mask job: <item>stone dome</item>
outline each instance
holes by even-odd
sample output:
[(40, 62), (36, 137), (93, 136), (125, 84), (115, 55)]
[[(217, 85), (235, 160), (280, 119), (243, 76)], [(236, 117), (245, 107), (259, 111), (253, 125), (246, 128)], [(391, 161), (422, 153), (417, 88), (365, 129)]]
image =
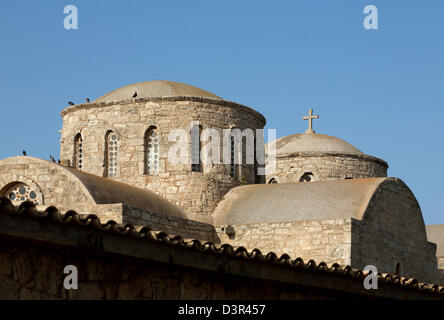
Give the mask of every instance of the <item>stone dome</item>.
[(192, 96), (212, 98), (221, 100), (221, 98), (212, 93), (190, 85), (178, 82), (159, 80), (157, 81), (150, 81), (134, 83), (114, 90), (94, 100), (93, 102), (106, 102), (130, 99), (133, 97), (134, 92), (137, 92), (137, 98), (169, 97), (182, 96)]
[[(123, 204), (146, 212), (186, 219), (187, 217), (184, 211), (173, 203), (151, 191), (133, 186), (61, 165), (37, 158), (18, 156), (0, 160), (0, 198), (16, 181), (33, 186), (35, 192), (41, 194), (45, 205), (53, 205), (63, 210), (74, 209), (82, 213), (94, 213), (99, 216), (108, 210), (107, 205), (118, 204)], [(63, 197), (62, 193), (54, 191), (58, 189), (64, 190), (69, 189), (70, 197)]]
[[(284, 183), (322, 181), (341, 179), (386, 177), (388, 165), (384, 160), (368, 155), (364, 153), (349, 143), (341, 139), (327, 135), (311, 133), (305, 133), (286, 136), (270, 142), (265, 147), (268, 171), (266, 179), (270, 183)], [(275, 143), (275, 161), (268, 149), (273, 146)]]
[[(67, 107), (61, 113), (63, 120), (60, 159), (65, 165), (74, 167), (97, 176), (106, 177), (123, 183), (155, 192), (181, 208), (194, 219), (205, 223), (214, 210), (221, 197), (244, 178), (247, 183), (253, 183), (257, 180), (254, 164), (233, 167), (237, 174), (231, 173), (231, 168), (223, 163), (223, 153), (219, 153), (220, 163), (203, 160), (200, 165), (191, 165), (191, 153), (180, 154), (181, 161), (170, 161), (169, 151), (175, 147), (175, 142), (170, 139), (173, 135), (177, 137), (177, 129), (189, 132), (192, 125), (215, 129), (221, 132), (228, 130), (234, 126), (242, 131), (249, 129), (254, 130), (264, 128), (265, 118), (258, 112), (247, 106), (225, 100), (198, 88), (172, 81), (150, 81), (133, 84), (113, 91), (91, 103), (84, 103)], [(136, 99), (131, 98), (136, 90), (137, 95)]]
[(260, 184), (241, 186), (233, 189), (225, 195), (223, 199), (218, 205), (214, 213), (214, 226), (261, 223), (276, 223), (309, 220), (326, 220), (350, 218), (362, 219), (375, 193), (384, 182), (393, 185), (404, 185), (401, 180), (394, 178), (370, 178), (366, 179), (340, 180), (308, 183), (289, 183), (258, 185)]
[(350, 153), (363, 154), (361, 151), (349, 143), (341, 139), (328, 135), (308, 133), (296, 134), (280, 138), (275, 141), (276, 145), (276, 156), (302, 152), (329, 152)]

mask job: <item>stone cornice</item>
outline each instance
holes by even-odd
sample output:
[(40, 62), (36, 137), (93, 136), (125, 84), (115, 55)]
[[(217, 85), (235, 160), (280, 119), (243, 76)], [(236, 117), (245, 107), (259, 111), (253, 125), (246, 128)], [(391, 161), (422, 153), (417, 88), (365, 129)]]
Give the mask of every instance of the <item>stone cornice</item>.
[(236, 108), (241, 108), (261, 121), (263, 126), (267, 123), (265, 118), (262, 114), (255, 110), (245, 105), (230, 101), (226, 100), (213, 98), (192, 96), (176, 96), (174, 97), (157, 97), (145, 98), (129, 99), (105, 102), (97, 102), (85, 103), (79, 104), (65, 108), (60, 113), (62, 117), (71, 112), (84, 109), (98, 108), (103, 107), (115, 105), (121, 105), (137, 103), (152, 102), (163, 102), (186, 101), (191, 101), (196, 102), (207, 103), (229, 107)]
[(119, 225), (114, 221), (109, 221), (103, 225), (96, 215), (81, 216), (72, 210), (62, 214), (54, 206), (40, 212), (31, 202), (25, 202), (15, 208), (7, 198), (0, 198), (0, 237), (24, 240), (48, 246), (70, 247), (88, 254), (126, 256), (137, 259), (199, 270), (278, 282), (300, 286), (308, 286), (320, 289), (350, 292), (360, 296), (366, 296), (376, 298), (411, 299), (444, 299), (444, 288), (437, 285), (422, 283), (416, 279), (400, 277), (390, 274), (378, 274), (378, 290), (366, 290), (363, 285), (365, 271), (335, 264), (330, 266), (322, 262), (318, 264), (312, 260), (305, 262), (300, 258), (292, 259), (286, 254), (279, 257), (272, 252), (264, 255), (258, 248), (248, 252), (244, 247), (235, 248), (228, 244), (216, 245), (209, 242), (203, 243), (197, 239), (189, 241), (177, 236), (170, 236), (164, 232), (154, 232), (149, 227), (135, 228), (130, 225)]
[(389, 167), (387, 162), (379, 158), (365, 154), (361, 153), (354, 153), (326, 151), (325, 152), (317, 151), (310, 152), (306, 151), (307, 152), (300, 152), (284, 153), (276, 156), (277, 159), (289, 159), (299, 157), (329, 157), (333, 156), (347, 158), (345, 157), (375, 162), (387, 168)]

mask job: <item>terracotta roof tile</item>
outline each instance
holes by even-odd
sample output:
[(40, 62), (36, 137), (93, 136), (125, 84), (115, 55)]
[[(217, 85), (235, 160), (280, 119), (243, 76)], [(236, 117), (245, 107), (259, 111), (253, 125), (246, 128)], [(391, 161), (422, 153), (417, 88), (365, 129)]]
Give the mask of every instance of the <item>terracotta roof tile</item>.
[[(366, 274), (365, 270), (353, 269), (350, 265), (342, 266), (336, 263), (330, 266), (323, 262), (317, 263), (313, 260), (305, 262), (300, 257), (292, 260), (288, 254), (284, 254), (279, 257), (273, 252), (264, 254), (257, 248), (250, 251), (243, 247), (239, 247), (235, 248), (229, 244), (216, 244), (209, 242), (202, 242), (196, 239), (187, 241), (179, 236), (172, 236), (162, 231), (158, 232), (154, 231), (147, 226), (137, 228), (129, 224), (124, 225), (120, 225), (111, 220), (103, 224), (95, 214), (81, 215), (72, 210), (67, 211), (64, 215), (56, 207), (52, 206), (43, 211), (38, 211), (33, 203), (28, 201), (23, 202), (18, 207), (13, 205), (9, 199), (4, 197), (0, 199), (0, 215), (20, 215), (29, 217), (35, 219), (40, 219), (62, 224), (74, 225), (114, 234), (125, 237), (144, 239), (166, 245), (173, 246), (179, 246), (191, 250), (197, 250), (201, 252), (231, 256), (241, 259), (261, 261), (265, 263), (282, 265), (288, 267), (316, 272), (335, 274), (363, 281)], [(392, 274), (386, 274), (378, 273), (378, 279), (383, 283), (418, 290), (440, 295), (444, 295), (444, 287), (432, 284), (422, 283), (413, 278), (400, 277)]]

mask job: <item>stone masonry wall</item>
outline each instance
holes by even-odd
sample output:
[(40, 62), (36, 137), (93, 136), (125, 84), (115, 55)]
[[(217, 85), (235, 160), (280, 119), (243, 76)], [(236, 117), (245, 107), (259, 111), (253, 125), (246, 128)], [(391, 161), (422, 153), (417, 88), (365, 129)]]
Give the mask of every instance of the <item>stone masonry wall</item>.
[(437, 279), (436, 283), (440, 285), (444, 285), (444, 257), (437, 257), (438, 263), (438, 272)]
[(267, 182), (274, 178), (280, 183), (288, 183), (299, 182), (303, 174), (309, 172), (313, 173), (316, 181), (324, 181), (349, 178), (387, 177), (387, 166), (378, 159), (370, 156), (362, 155), (354, 155), (330, 152), (326, 153), (314, 152), (309, 152), (290, 155), (286, 157), (280, 157), (276, 159), (275, 167), (272, 173), (267, 175)]
[[(37, 193), (38, 199), (38, 205), (55, 206), (62, 211), (70, 210), (74, 208), (80, 213), (91, 213), (93, 201), (86, 196), (84, 191), (78, 181), (70, 175), (66, 174), (61, 174), (60, 165), (47, 161), (39, 159), (23, 157), (14, 157), (0, 161), (0, 196), (3, 196), (2, 192), (6, 192), (14, 183), (21, 182), (27, 184)], [(66, 190), (69, 190), (69, 195), (67, 196)]]
[(148, 209), (141, 210), (121, 203), (109, 204), (97, 204), (87, 196), (87, 192), (82, 188), (81, 183), (59, 165), (45, 160), (26, 157), (15, 157), (0, 161), (0, 196), (7, 196), (6, 191), (16, 183), (27, 183), (37, 194), (37, 205), (40, 210), (44, 210), (50, 206), (54, 206), (62, 212), (73, 210), (83, 214), (95, 214), (101, 219), (102, 223), (112, 220), (122, 224), (131, 224), (135, 226), (148, 226), (152, 229), (166, 232), (170, 234), (179, 235), (185, 238), (192, 238), (219, 243), (213, 226), (208, 224), (153, 212), (149, 212)]
[(265, 254), (271, 251), (275, 253), (279, 256), (285, 253), (290, 255), (292, 259), (299, 257), (306, 261), (313, 259), (318, 263), (323, 262), (330, 264), (337, 263), (345, 265), (350, 264), (351, 242), (351, 219), (335, 219), (333, 220), (315, 220), (299, 221), (283, 223), (267, 223), (255, 224), (233, 225), (234, 231), (234, 236), (229, 236), (221, 231), (220, 228), (217, 229), (221, 242), (230, 244), (234, 246), (243, 246), (249, 249), (259, 248)]
[(186, 239), (198, 239), (204, 241), (209, 241), (215, 243), (219, 243), (220, 241), (212, 225), (200, 222), (173, 216), (169, 216), (135, 208), (124, 204), (119, 203), (115, 204), (97, 205), (97, 209), (100, 214), (96, 214), (100, 217), (102, 223), (112, 220), (122, 225), (129, 224), (137, 227), (148, 226), (151, 230), (162, 231), (170, 235), (179, 236)]
[[(29, 242), (0, 239), (0, 299), (71, 299), (145, 299), (149, 300), (168, 299), (289, 299), (293, 300), (306, 299), (335, 299), (347, 297), (347, 293), (331, 292), (317, 288), (296, 287), (276, 282), (233, 276), (190, 269), (181, 269), (173, 264), (165, 265), (146, 262), (128, 258), (120, 257), (90, 255), (77, 251), (33, 244)], [(63, 282), (66, 275), (63, 271), (66, 265), (75, 265), (78, 270), (78, 290), (66, 290), (63, 286)], [(348, 297), (357, 297), (350, 293)]]
[[(247, 107), (234, 103), (220, 100), (194, 97), (178, 97), (174, 98), (159, 98), (128, 100), (117, 102), (84, 104), (68, 108), (62, 112), (63, 126), (61, 141), (61, 159), (73, 163), (74, 157), (74, 139), (80, 133), (82, 137), (83, 170), (103, 177), (105, 172), (105, 135), (111, 130), (117, 133), (119, 137), (118, 164), (116, 180), (132, 185), (154, 191), (172, 201), (192, 215), (198, 215), (192, 219), (201, 217), (204, 221), (210, 215), (223, 195), (243, 180), (248, 183), (255, 183), (254, 166), (244, 164), (238, 168), (238, 178), (231, 178), (229, 165), (210, 163), (203, 165), (203, 172), (191, 172), (190, 155), (190, 140), (182, 142), (188, 153), (179, 158), (188, 164), (173, 164), (168, 161), (168, 153), (173, 143), (169, 141), (169, 135), (173, 129), (179, 128), (189, 132), (192, 122), (198, 121), (202, 128), (214, 128), (222, 135), (222, 129), (238, 128), (242, 130), (263, 128), (265, 121), (262, 115)], [(148, 175), (145, 171), (145, 134), (150, 127), (157, 127), (159, 134), (159, 175)], [(223, 147), (223, 139), (220, 140), (221, 152)]]
[(435, 283), (437, 276), (436, 245), (428, 241), (420, 208), (415, 198), (407, 186), (403, 183), (395, 183), (387, 179), (379, 188), (370, 202), (362, 221), (352, 220), (352, 246), (351, 265), (355, 268), (363, 268), (367, 265), (375, 265), (379, 272), (396, 273), (396, 264), (400, 263), (400, 274), (404, 276), (413, 277), (425, 282)]

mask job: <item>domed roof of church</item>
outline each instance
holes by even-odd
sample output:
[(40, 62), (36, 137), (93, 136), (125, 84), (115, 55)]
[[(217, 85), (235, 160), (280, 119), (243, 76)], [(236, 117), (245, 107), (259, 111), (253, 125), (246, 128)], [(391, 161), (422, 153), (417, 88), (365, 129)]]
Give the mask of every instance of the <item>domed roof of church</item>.
[[(98, 209), (97, 205), (123, 204), (143, 211), (186, 219), (187, 217), (184, 211), (173, 203), (151, 191), (132, 186), (107, 178), (102, 177), (55, 163), (41, 159), (27, 156), (18, 156), (0, 160), (0, 172), (6, 168), (11, 167), (8, 170), (18, 177), (22, 175), (25, 176), (26, 169), (17, 169), (12, 165), (19, 162), (23, 167), (32, 166), (50, 172), (53, 183), (59, 182), (69, 186), (69, 195), (62, 198), (55, 198), (53, 188), (46, 185), (44, 180), (39, 179), (44, 176), (38, 176), (34, 177), (32, 182), (42, 188), (43, 197), (47, 199), (58, 199), (58, 203), (52, 203), (58, 207), (63, 207), (68, 204), (72, 209), (81, 211), (83, 210), (77, 208), (85, 207)], [(101, 215), (100, 211), (93, 214)], [(0, 190), (2, 186), (0, 180)], [(104, 208), (105, 211), (109, 209)]]
[[(329, 152), (352, 153), (362, 154), (361, 151), (349, 143), (339, 138), (327, 135), (311, 133), (306, 133), (302, 134), (296, 134), (283, 137), (275, 140), (276, 146), (276, 155), (282, 155), (303, 152)], [(268, 145), (273, 142), (269, 142)]]
[(382, 185), (389, 185), (389, 188), (384, 189), (384, 199), (398, 199), (387, 202), (389, 206), (394, 208), (400, 205), (399, 198), (393, 197), (394, 190), (405, 190), (413, 200), (414, 196), (402, 180), (395, 178), (364, 178), (360, 179), (351, 179), (305, 183), (257, 184), (237, 187), (227, 192), (213, 213), (215, 226), (261, 223), (274, 223), (309, 220), (326, 220), (350, 218), (350, 217), (361, 220), (369, 209), (376, 207), (375, 202), (384, 200), (377, 200), (374, 196), (378, 190), (382, 190)]
[(132, 98), (135, 92), (137, 92), (137, 98), (167, 97), (182, 96), (191, 96), (206, 97), (216, 99), (221, 99), (221, 98), (208, 91), (186, 84), (178, 82), (159, 80), (157, 81), (150, 81), (134, 83), (114, 90), (94, 100), (93, 102), (105, 102), (130, 99)]

